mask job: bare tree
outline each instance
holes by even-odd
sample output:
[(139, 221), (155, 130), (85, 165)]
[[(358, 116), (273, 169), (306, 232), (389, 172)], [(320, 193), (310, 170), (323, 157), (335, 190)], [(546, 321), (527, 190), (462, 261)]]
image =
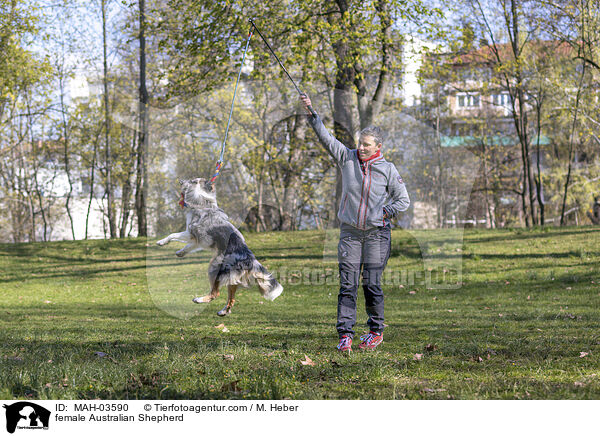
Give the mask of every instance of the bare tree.
[(146, 27), (145, 6), (145, 0), (139, 0), (139, 51), (139, 123), (139, 132), (137, 148), (136, 196), (136, 208), (138, 227), (138, 236), (147, 236), (146, 197), (148, 182), (147, 169), (148, 139), (149, 141), (148, 128), (148, 93), (146, 85), (146, 44), (145, 31)]
[(103, 71), (104, 103), (104, 123), (105, 145), (105, 195), (107, 203), (106, 208), (106, 213), (109, 225), (110, 238), (118, 237), (116, 227), (113, 195), (112, 172), (112, 155), (110, 139), (110, 113), (109, 100), (108, 77), (107, 38), (107, 23), (106, 4), (107, 0), (101, 0), (102, 25), (103, 41)]

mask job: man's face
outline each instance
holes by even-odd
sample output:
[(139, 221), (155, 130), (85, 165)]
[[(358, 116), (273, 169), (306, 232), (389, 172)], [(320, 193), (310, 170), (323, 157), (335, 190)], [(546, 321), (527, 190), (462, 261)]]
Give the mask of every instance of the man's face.
[(375, 154), (379, 151), (382, 145), (381, 143), (376, 143), (374, 137), (369, 135), (365, 136), (361, 135), (359, 139), (358, 147), (357, 148), (359, 156), (361, 160), (365, 160), (369, 158)]

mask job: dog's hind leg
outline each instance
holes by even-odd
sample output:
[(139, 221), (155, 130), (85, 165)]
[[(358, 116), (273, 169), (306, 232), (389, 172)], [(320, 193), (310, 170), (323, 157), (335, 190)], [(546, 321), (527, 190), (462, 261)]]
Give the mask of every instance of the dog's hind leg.
[(208, 303), (213, 300), (219, 296), (219, 281), (215, 280), (212, 287), (210, 294), (206, 295), (202, 297), (197, 297), (192, 300), (195, 303)]
[(224, 308), (217, 312), (217, 315), (221, 316), (225, 316), (231, 313), (231, 309), (235, 303), (235, 295), (238, 285), (229, 285), (228, 288), (228, 298), (226, 306)]
[(182, 232), (177, 233), (173, 233), (169, 235), (165, 238), (161, 240), (157, 241), (157, 245), (162, 246), (163, 246), (169, 243), (174, 240), (177, 241), (181, 242), (188, 243), (192, 241), (192, 236), (187, 230)]

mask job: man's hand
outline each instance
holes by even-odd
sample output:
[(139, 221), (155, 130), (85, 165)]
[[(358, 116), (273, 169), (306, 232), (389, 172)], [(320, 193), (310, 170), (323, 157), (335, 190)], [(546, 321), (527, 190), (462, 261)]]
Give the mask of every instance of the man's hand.
[(312, 114), (309, 108), (311, 106), (312, 106), (310, 98), (305, 94), (300, 94), (300, 99), (304, 106), (304, 107), (308, 114)]

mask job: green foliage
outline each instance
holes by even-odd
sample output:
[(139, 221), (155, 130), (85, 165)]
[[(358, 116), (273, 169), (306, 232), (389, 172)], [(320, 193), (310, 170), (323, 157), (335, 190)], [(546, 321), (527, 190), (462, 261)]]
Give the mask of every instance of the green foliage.
[(0, 105), (4, 104), (4, 100), (15, 99), (18, 91), (36, 83), (44, 74), (45, 66), (29, 51), (24, 48), (27, 44), (28, 40), (34, 36), (38, 30), (37, 26), (38, 18), (36, 14), (38, 10), (27, 2), (22, 1), (0, 0)]

